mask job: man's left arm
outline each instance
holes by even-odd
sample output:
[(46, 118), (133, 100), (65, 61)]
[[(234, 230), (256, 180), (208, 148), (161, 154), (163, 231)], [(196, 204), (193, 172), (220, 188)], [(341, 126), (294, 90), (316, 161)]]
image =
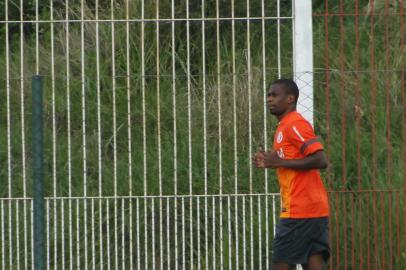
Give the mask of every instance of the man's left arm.
[(328, 163), (321, 144), (315, 134), (313, 128), (308, 121), (304, 120), (293, 122), (286, 130), (286, 135), (287, 139), (292, 146), (295, 147), (302, 157), (294, 159), (288, 159), (280, 158), (276, 153), (268, 152), (264, 156), (264, 166), (276, 168), (281, 167), (299, 170), (322, 169), (326, 168)]

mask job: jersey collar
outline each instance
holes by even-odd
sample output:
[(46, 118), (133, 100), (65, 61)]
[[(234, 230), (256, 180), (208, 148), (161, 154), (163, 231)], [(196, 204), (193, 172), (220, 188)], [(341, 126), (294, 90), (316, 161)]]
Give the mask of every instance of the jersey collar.
[(298, 114), (297, 111), (292, 111), (287, 114), (279, 121), (279, 125), (289, 122), (296, 117), (297, 117)]

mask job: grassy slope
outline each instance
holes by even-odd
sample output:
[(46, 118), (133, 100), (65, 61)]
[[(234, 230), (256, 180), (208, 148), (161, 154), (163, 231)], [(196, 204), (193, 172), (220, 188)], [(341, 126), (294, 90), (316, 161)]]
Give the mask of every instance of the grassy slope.
[[(400, 71), (384, 72), (404, 68), (404, 60), (399, 45), (399, 17), (389, 17), (389, 66), (385, 61), (385, 21), (375, 16), (374, 27), (375, 43), (371, 43), (370, 17), (359, 17), (359, 52), (355, 48), (354, 16), (343, 20), (344, 37), (340, 33), (340, 20), (336, 16), (329, 19), (329, 47), (327, 53), (325, 47), (324, 17), (314, 17), (314, 47), (316, 68), (325, 68), (325, 54), (329, 54), (329, 89), (326, 85), (326, 71), (315, 69), (315, 129), (324, 139), (332, 166), (324, 175), (332, 189), (371, 188), (375, 170), (378, 188), (401, 188), (403, 179), (402, 155), (401, 112)], [(201, 22), (190, 22), (191, 77), (187, 77), (186, 23), (176, 23), (175, 40), (177, 143), (177, 193), (189, 193), (188, 97), (188, 78), (190, 82), (190, 96), (193, 193), (204, 193), (205, 183), (204, 137), (207, 144), (207, 185), (209, 193), (219, 193), (218, 89), (221, 89), (222, 175), (223, 193), (235, 193), (235, 180), (238, 179), (238, 192), (264, 192), (265, 184), (262, 172), (254, 171), (252, 187), (249, 180), (249, 122), (246, 23), (236, 22), (235, 54), (236, 74), (232, 74), (232, 50), (231, 23), (225, 22), (220, 25), (220, 84), (217, 80), (216, 23), (206, 23), (205, 77), (203, 77)], [(162, 190), (164, 194), (174, 194), (174, 156), (171, 33), (171, 23), (160, 23), (159, 71), (160, 75), (157, 81), (155, 23), (145, 23), (144, 53), (145, 71), (145, 115), (142, 110), (141, 44), (139, 23), (130, 23), (130, 85), (132, 164), (133, 180), (129, 181), (126, 68), (126, 24), (116, 23), (115, 31), (117, 158), (117, 193), (126, 196), (131, 185), (133, 194), (144, 194), (143, 120), (145, 116), (147, 183), (147, 194), (158, 194), (160, 189), (158, 180), (158, 102), (160, 107), (160, 119), (162, 159)], [(97, 195), (99, 191), (98, 140), (97, 113), (101, 115), (102, 194), (109, 195), (113, 194), (114, 160), (113, 142), (111, 28), (110, 23), (99, 23), (100, 75), (100, 108), (97, 107), (96, 30), (94, 23), (85, 23), (85, 83), (87, 162), (87, 195)], [(80, 25), (70, 24), (70, 111), (67, 110), (66, 41), (63, 24), (56, 24), (54, 32), (55, 46), (55, 120), (56, 142), (56, 195), (68, 195), (68, 145), (67, 118), (70, 117), (72, 195), (83, 195), (81, 60)], [(12, 195), (16, 197), (23, 195), (21, 127), (22, 121), (20, 83), (19, 35), (14, 33), (11, 40), (10, 75), (11, 102)], [(264, 144), (263, 125), (263, 90), (261, 22), (252, 22), (250, 27), (251, 41), (251, 92), (252, 148)], [(53, 188), (52, 135), (53, 128), (50, 25), (42, 25), (40, 41), (40, 71), (45, 75), (46, 135), (47, 194), (51, 196)], [(26, 174), (30, 176), (30, 75), (34, 74), (35, 50), (34, 35), (30, 33), (25, 36), (24, 51), (24, 110), (26, 149)], [(266, 83), (277, 77), (276, 41), (270, 38), (276, 34), (276, 23), (266, 25)], [(282, 72), (284, 76), (291, 76), (291, 58), (290, 25), (282, 22)], [(0, 160), (7, 165), (7, 145), (6, 128), (0, 130)], [(1, 87), (0, 110), (1, 123), (6, 123), (6, 83), (4, 79)], [(269, 117), (267, 139), (269, 144), (276, 121)], [(237, 141), (238, 171), (234, 176), (234, 137)], [(0, 181), (5, 187), (8, 173), (4, 165), (0, 171)], [(277, 191), (275, 176), (271, 174), (268, 191)], [(155, 6), (146, 6), (146, 17), (155, 17)], [(170, 17), (170, 6), (161, 6), (161, 17)], [(80, 17), (79, 6), (71, 5), (71, 17)], [(193, 6), (191, 16), (200, 17), (200, 6)], [(177, 17), (185, 16), (182, 2), (177, 10)], [(375, 55), (375, 67), (369, 61), (373, 44)], [(0, 59), (0, 71), (5, 75), (5, 57)], [(234, 126), (233, 113), (234, 90), (237, 120)], [(206, 101), (206, 137), (204, 133), (204, 97)], [(315, 12), (324, 12), (322, 4), (315, 3)], [(102, 10), (101, 18), (109, 18), (109, 8)], [(95, 18), (89, 5), (85, 18)], [(123, 17), (123, 9), (117, 7), (116, 18)], [(212, 7), (207, 7), (206, 16), (214, 16)], [(132, 17), (139, 13), (140, 7), (134, 5)], [(376, 82), (375, 100), (371, 83), (374, 78)], [(244, 7), (238, 6), (236, 13), (243, 16)], [(357, 144), (360, 148), (360, 163), (357, 162)], [(369, 242), (367, 236), (360, 236), (359, 241)], [(230, 16), (228, 9), (223, 8), (224, 16)], [(390, 147), (388, 147), (388, 127), (390, 127)], [(64, 17), (62, 8), (55, 16)], [(338, 11), (339, 7), (330, 7), (330, 12)], [(386, 118), (389, 111), (391, 120), (389, 126)], [(7, 189), (2, 189), (2, 197), (7, 196)], [(358, 55), (360, 72), (356, 72)], [(157, 87), (159, 81), (160, 96), (158, 100)], [(253, 7), (252, 16), (259, 10)], [(364, 11), (367, 3), (360, 3)], [(45, 9), (43, 17), (49, 16)], [(373, 74), (374, 67), (380, 70)], [(372, 148), (372, 137), (376, 144)], [(376, 170), (372, 156), (376, 159)], [(359, 168), (362, 176), (358, 180)]]

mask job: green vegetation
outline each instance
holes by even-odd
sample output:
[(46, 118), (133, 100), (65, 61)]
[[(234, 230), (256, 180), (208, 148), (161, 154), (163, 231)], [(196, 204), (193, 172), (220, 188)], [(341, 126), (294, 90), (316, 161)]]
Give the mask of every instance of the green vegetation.
[[(265, 64), (262, 53), (262, 20), (252, 20), (248, 26), (246, 20), (236, 20), (233, 40), (232, 21), (223, 19), (219, 24), (219, 40), (216, 36), (217, 25), (214, 20), (204, 22), (204, 41), (201, 21), (180, 21), (173, 23), (164, 20), (171, 18), (170, 1), (160, 1), (159, 45), (157, 49), (157, 23), (152, 20), (114, 23), (114, 39), (112, 33), (110, 1), (100, 1), (98, 15), (101, 23), (87, 22), (55, 23), (39, 23), (39, 73), (45, 76), (46, 196), (83, 196), (114, 195), (130, 195), (142, 195), (175, 194), (204, 194), (206, 185), (208, 194), (223, 193), (264, 193), (266, 185), (263, 171), (253, 170), (250, 179), (250, 157), (253, 150), (266, 143), (270, 147), (276, 121), (267, 114), (267, 132), (264, 136), (264, 86), (278, 77), (277, 36), (277, 19), (265, 20)], [(405, 101), (402, 95), (401, 75), (405, 66), (405, 49), (401, 47), (400, 15), (385, 16), (383, 1), (375, 1), (374, 16), (370, 16), (372, 6), (366, 1), (359, 1), (360, 17), (314, 16), (313, 23), (314, 54), (315, 128), (324, 141), (331, 165), (324, 177), (330, 190), (385, 189), (401, 189), (404, 181), (402, 127)], [(8, 197), (7, 106), (6, 56), (9, 55), (10, 130), (12, 197), (23, 197), (25, 185), (29, 197), (31, 181), (24, 182), (23, 175), (31, 177), (31, 76), (36, 73), (35, 23), (23, 24), (24, 42), (21, 48), (20, 24), (9, 23), (9, 54), (6, 54), (6, 42), (1, 43), (0, 71), (3, 79), (0, 88), (0, 120), (3, 126), (0, 132), (0, 159), (3, 165), (0, 171), (1, 197)], [(291, 21), (287, 19), (281, 19), (281, 58), (282, 76), (292, 77)], [(96, 15), (93, 1), (85, 1), (82, 15), (80, 1), (69, 1), (68, 17), (72, 20), (94, 20)], [(58, 21), (66, 18), (66, 8), (62, 1), (54, 1), (53, 19)], [(358, 209), (359, 220), (373, 224), (364, 210), (371, 206), (372, 202), (361, 195), (358, 202), (370, 205)], [(126, 19), (126, 1), (115, 1), (114, 19)], [(35, 1), (24, 1), (25, 20), (35, 20)], [(131, 1), (128, 18), (141, 18), (141, 1)], [(156, 0), (145, 4), (145, 19), (156, 19)], [(39, 20), (50, 20), (51, 11), (48, 3), (40, 2)], [(9, 20), (20, 20), (19, 4), (9, 1)], [(350, 205), (344, 202), (343, 196), (340, 202), (332, 200), (334, 213), (350, 211)], [(175, 18), (186, 18), (186, 0), (176, 2)], [(219, 17), (231, 17), (230, 1), (220, 1)], [(207, 1), (204, 12), (206, 18), (216, 18), (215, 1)], [(201, 18), (201, 4), (190, 3), (189, 18)], [(250, 16), (261, 17), (261, 1), (251, 1)], [(267, 185), (269, 192), (278, 192), (275, 175), (270, 172)], [(274, 1), (266, 1), (266, 16), (272, 17), (277, 15)], [(235, 17), (247, 16), (246, 5), (239, 3), (235, 5)], [(314, 14), (325, 14), (325, 1), (314, 1)], [(281, 1), (281, 16), (291, 16), (290, 1)], [(400, 12), (400, 1), (393, 1), (388, 9), (389, 13)], [(345, 12), (354, 13), (355, 5), (352, 1), (344, 1)], [(329, 14), (341, 11), (338, 3), (329, 3)], [(394, 204), (389, 195), (380, 206), (385, 209)], [(397, 211), (387, 212), (387, 219), (394, 222)], [(337, 230), (348, 230), (349, 236), (355, 229), (341, 226), (337, 222)], [(189, 168), (189, 119), (191, 139), (191, 163)], [(367, 231), (358, 240), (368, 246)], [(3, 22), (0, 26), (0, 35), (5, 38), (6, 26)], [(23, 155), (22, 128), (24, 121), (25, 155)], [(115, 92), (113, 92), (113, 61), (115, 65)], [(131, 134), (131, 156), (129, 161), (129, 130)], [(83, 150), (86, 154), (86, 170), (84, 174)], [(388, 235), (385, 223), (378, 228)], [(163, 161), (159, 165), (159, 142)], [(82, 48), (81, 27), (85, 30)], [(53, 146), (53, 131), (56, 135), (55, 150)], [(221, 127), (219, 123), (219, 97), (221, 114)], [(352, 223), (350, 217), (341, 223)], [(235, 140), (237, 145), (236, 161), (234, 145)], [(328, 25), (328, 37), (325, 29), (325, 21)], [(190, 43), (186, 43), (189, 28)], [(221, 130), (221, 150), (218, 142)], [(114, 40), (114, 59), (111, 51)], [(239, 167), (235, 175), (234, 164)], [(405, 206), (402, 198), (400, 210)], [(21, 61), (24, 71), (21, 75)]]

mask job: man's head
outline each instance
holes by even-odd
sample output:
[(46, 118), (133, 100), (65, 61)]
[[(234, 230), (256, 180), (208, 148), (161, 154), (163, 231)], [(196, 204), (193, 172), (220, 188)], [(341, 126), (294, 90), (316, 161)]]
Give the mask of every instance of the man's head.
[(268, 103), (269, 109), (271, 113), (279, 118), (287, 113), (296, 109), (296, 106), (299, 95), (299, 90), (296, 84), (293, 80), (289, 79), (278, 79), (272, 83), (268, 91)]

